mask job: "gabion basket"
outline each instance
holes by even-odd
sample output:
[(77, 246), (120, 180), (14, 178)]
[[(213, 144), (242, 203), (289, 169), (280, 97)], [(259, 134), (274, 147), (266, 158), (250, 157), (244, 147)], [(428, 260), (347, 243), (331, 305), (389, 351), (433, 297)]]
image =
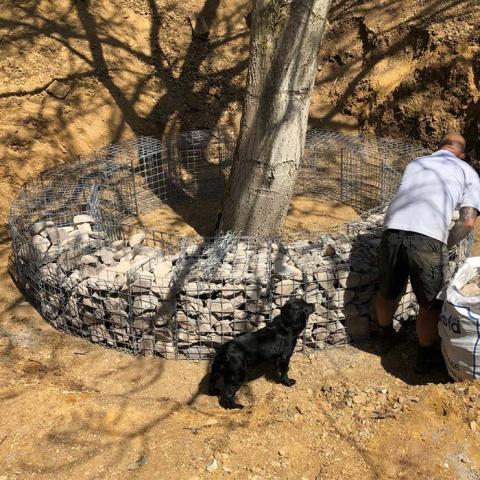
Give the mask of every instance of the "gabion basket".
[[(166, 205), (194, 205), (206, 199), (221, 200), (236, 142), (225, 132), (194, 131), (180, 134), (165, 141), (142, 137), (121, 145), (111, 146), (89, 156), (47, 171), (24, 186), (12, 204), (9, 219), (13, 250), (10, 261), (10, 271), (17, 285), (42, 316), (56, 328), (108, 347), (141, 355), (157, 355), (168, 358), (202, 359), (211, 357), (217, 347), (237, 335), (258, 329), (268, 324), (288, 299), (299, 296), (316, 305), (297, 347), (297, 351), (314, 351), (367, 339), (375, 327), (372, 301), (378, 278), (376, 259), (386, 205), (395, 192), (405, 163), (425, 152), (422, 147), (387, 139), (372, 138), (315, 130), (308, 133), (304, 157), (295, 187), (295, 194), (339, 202), (352, 206), (360, 215), (359, 220), (327, 230), (270, 238), (240, 237), (230, 234), (219, 237), (182, 236), (157, 228), (144, 228), (139, 221), (140, 216)], [(415, 315), (417, 307), (411, 288), (407, 286), (395, 316), (396, 327)], [(468, 254), (472, 241), (469, 237), (451, 253), (449, 268), (452, 273)]]

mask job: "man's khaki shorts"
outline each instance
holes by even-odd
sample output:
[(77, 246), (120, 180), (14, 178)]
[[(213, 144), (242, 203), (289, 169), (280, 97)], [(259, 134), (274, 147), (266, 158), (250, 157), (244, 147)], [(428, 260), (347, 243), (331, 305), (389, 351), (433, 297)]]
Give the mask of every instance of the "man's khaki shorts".
[(409, 277), (418, 302), (422, 308), (430, 310), (441, 308), (441, 302), (436, 299), (446, 280), (446, 274), (448, 266), (448, 250), (446, 245), (440, 241), (418, 233), (399, 230), (388, 229), (383, 232), (379, 255), (380, 293), (387, 299), (396, 299), (400, 297), (406, 285)]

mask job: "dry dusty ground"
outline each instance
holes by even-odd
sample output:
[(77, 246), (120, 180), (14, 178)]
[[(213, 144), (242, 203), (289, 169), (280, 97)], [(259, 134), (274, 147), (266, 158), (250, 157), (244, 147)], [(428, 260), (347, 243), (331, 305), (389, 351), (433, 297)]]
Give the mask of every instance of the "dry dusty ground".
[[(166, 362), (156, 359), (139, 359), (92, 345), (53, 330), (25, 303), (5, 271), (10, 247), (5, 224), (9, 205), (19, 186), (45, 168), (113, 142), (142, 134), (164, 135), (176, 129), (228, 127), (234, 130), (238, 124), (248, 53), (248, 30), (243, 18), (249, 9), (248, 0), (119, 0), (115, 2), (74, 0), (0, 0), (0, 417), (0, 479), (187, 479), (202, 478), (268, 479), (370, 479), (397, 478), (473, 480), (480, 477), (479, 385), (449, 384), (441, 373), (423, 378), (412, 375), (413, 342), (380, 359), (366, 348), (336, 350), (293, 359), (293, 375), (299, 382), (292, 390), (258, 379), (243, 389), (240, 396), (247, 408), (240, 412), (226, 412), (198, 389), (208, 367), (203, 362)], [(431, 146), (447, 128), (465, 130), (473, 153), (478, 147), (480, 92), (479, 7), (478, 0), (364, 0), (336, 0), (330, 15), (331, 28), (320, 53), (320, 66), (312, 100), (310, 124), (419, 139)], [(211, 29), (210, 42), (193, 41), (187, 17), (201, 12)], [(57, 78), (71, 89), (65, 99), (53, 98), (45, 89)], [(183, 223), (167, 213), (172, 225)], [(301, 201), (293, 209), (304, 210)]]
[(170, 479), (221, 478), (244, 479), (367, 479), (400, 478), (473, 480), (480, 477), (479, 401), (480, 385), (450, 384), (442, 372), (422, 378), (411, 373), (414, 350), (411, 341), (383, 358), (370, 353), (369, 347), (336, 349), (307, 356), (295, 356), (291, 374), (299, 382), (291, 390), (260, 377), (241, 389), (239, 397), (247, 408), (238, 412), (227, 412), (218, 407), (216, 400), (203, 394), (203, 380), (208, 368), (208, 362), (180, 362), (138, 358), (105, 349), (56, 331), (45, 323), (14, 287), (4, 271), (8, 248), (2, 247), (2, 297), (0, 335), (0, 479)]
[[(194, 207), (191, 203), (185, 204), (177, 203), (172, 207), (166, 205), (139, 216), (139, 224), (145, 228), (154, 228), (161, 225), (162, 231), (183, 235), (192, 235), (201, 234), (208, 235), (215, 230), (216, 214), (219, 208), (219, 200), (196, 200)], [(310, 197), (298, 195), (292, 198), (284, 227), (284, 233), (288, 235), (293, 233), (323, 231), (359, 218), (355, 210), (347, 205), (336, 202), (331, 202)]]

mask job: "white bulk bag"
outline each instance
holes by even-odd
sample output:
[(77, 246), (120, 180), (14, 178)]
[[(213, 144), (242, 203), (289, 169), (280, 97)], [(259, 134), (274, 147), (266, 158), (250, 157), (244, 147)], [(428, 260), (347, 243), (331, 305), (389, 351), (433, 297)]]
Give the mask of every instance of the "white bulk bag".
[(475, 277), (480, 275), (480, 257), (472, 257), (467, 259), (457, 272), (443, 294), (445, 300), (440, 317), (439, 331), (442, 342), (442, 351), (449, 374), (455, 380), (459, 381), (480, 378), (480, 296), (470, 297), (462, 295), (461, 291), (466, 284)]

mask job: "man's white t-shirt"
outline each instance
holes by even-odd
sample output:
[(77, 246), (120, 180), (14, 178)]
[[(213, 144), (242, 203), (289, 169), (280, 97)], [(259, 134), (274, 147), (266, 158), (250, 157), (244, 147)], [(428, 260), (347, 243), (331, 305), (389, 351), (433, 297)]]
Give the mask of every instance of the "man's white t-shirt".
[(473, 207), (480, 211), (480, 178), (473, 168), (464, 161), (459, 159), (452, 153), (446, 150), (440, 150), (428, 156), (417, 158), (408, 164), (402, 177), (399, 188), (386, 213), (384, 224), (384, 228), (416, 232), (447, 243), (449, 227), (454, 210), (463, 207)]

